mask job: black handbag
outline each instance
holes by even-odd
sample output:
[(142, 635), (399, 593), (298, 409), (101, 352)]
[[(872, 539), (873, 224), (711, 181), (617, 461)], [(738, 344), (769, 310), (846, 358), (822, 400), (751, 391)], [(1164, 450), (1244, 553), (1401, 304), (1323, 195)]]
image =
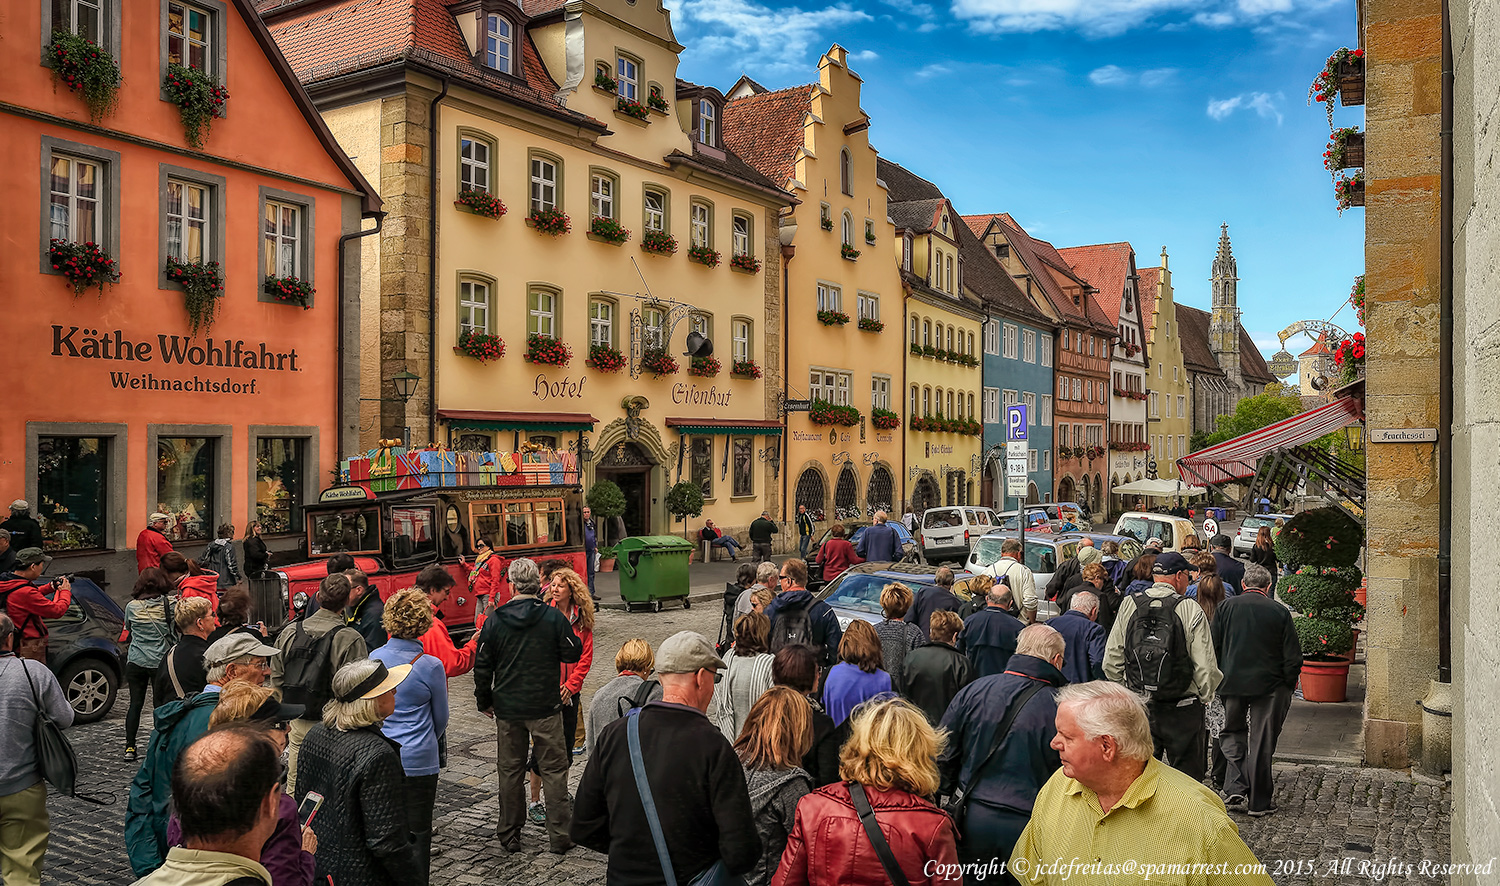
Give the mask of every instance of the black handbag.
[(36, 718), (33, 729), (34, 740), (38, 764), (43, 778), (62, 794), (69, 797), (75, 796), (78, 763), (75, 751), (62, 729), (43, 706), (39, 694), (25, 662), (21, 660), (20, 664), (30, 686), (36, 708)]

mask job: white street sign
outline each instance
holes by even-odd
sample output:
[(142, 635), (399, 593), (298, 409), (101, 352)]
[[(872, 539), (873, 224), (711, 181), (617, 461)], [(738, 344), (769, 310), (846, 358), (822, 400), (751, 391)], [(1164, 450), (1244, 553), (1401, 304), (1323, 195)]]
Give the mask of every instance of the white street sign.
[(1011, 441), (1007, 443), (1007, 456), (1012, 459), (1017, 458), (1027, 459), (1028, 447), (1027, 441)]

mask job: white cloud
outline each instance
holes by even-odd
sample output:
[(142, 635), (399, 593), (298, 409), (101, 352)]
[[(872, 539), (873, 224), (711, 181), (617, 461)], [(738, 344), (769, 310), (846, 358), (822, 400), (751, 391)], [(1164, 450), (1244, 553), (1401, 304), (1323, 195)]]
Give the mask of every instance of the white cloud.
[(926, 66), (918, 70), (914, 75), (920, 79), (926, 79), (951, 73), (953, 69), (946, 65), (934, 63)]
[(1224, 28), (1233, 25), (1236, 21), (1236, 17), (1232, 12), (1224, 11), (1216, 11), (1214, 12), (1201, 12), (1192, 17), (1195, 23), (1212, 28)]
[(1112, 64), (1100, 67), (1090, 72), (1089, 80), (1096, 85), (1106, 86), (1113, 85), (1126, 85), (1133, 79), (1133, 75), (1118, 66)]
[(1146, 87), (1152, 88), (1163, 85), (1173, 79), (1178, 72), (1175, 68), (1159, 68), (1145, 71), (1141, 75), (1141, 84)]
[(850, 61), (857, 62), (875, 61), (879, 59), (879, 53), (869, 49), (851, 53), (848, 57)]
[(692, 33), (693, 39), (684, 41), (698, 51), (733, 56), (748, 70), (777, 71), (806, 66), (815, 49), (825, 48), (833, 39), (824, 36), (825, 31), (874, 19), (869, 14), (842, 4), (816, 9), (773, 9), (748, 0), (679, 0), (674, 9), (676, 22)]
[[(1113, 36), (1148, 25), (1155, 19), (1169, 16), (1190, 21), (1200, 26), (1221, 28), (1241, 23), (1251, 23), (1290, 12), (1295, 4), (1308, 5), (1327, 4), (1332, 0), (1171, 0), (954, 0), (953, 11), (956, 17), (969, 23), (971, 29), (983, 33), (1033, 32), (1048, 30), (1074, 30), (1090, 37)], [(1182, 21), (1168, 21), (1157, 26), (1168, 29), (1182, 28)]]
[(1274, 119), (1279, 126), (1283, 120), (1283, 115), (1276, 105), (1282, 98), (1280, 93), (1273, 95), (1262, 92), (1241, 94), (1227, 99), (1210, 99), (1207, 105), (1207, 114), (1215, 120), (1223, 120), (1240, 109), (1253, 111), (1263, 119)]
[(935, 9), (931, 4), (912, 0), (883, 0), (884, 4), (891, 7), (923, 19), (932, 19), (935, 14)]

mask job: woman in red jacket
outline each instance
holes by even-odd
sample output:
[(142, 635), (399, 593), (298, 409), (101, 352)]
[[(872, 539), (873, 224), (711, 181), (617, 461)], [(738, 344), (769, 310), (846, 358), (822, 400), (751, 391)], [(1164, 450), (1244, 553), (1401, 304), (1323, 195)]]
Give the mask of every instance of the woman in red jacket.
[(478, 553), (469, 574), (471, 592), (483, 608), (486, 615), (508, 602), (512, 594), (506, 579), (506, 564), (502, 557), (494, 553), (488, 541), (481, 537), (474, 540)]
[(176, 595), (184, 598), (201, 597), (208, 601), (212, 612), (217, 615), (219, 601), (217, 573), (204, 570), (197, 561), (188, 559), (178, 552), (173, 551), (165, 554), (161, 557), (160, 565), (173, 585)]
[(822, 568), (822, 576), (825, 581), (830, 582), (849, 567), (865, 562), (856, 552), (854, 547), (846, 538), (846, 529), (841, 523), (834, 523), (831, 529), (831, 536), (820, 548), (817, 559)]
[[(583, 648), (577, 663), (561, 663), (561, 683), (562, 715), (565, 746), (570, 750), (568, 758), (570, 765), (575, 744), (581, 691), (592, 662), (593, 650), (593, 633), (595, 613), (592, 598), (585, 580), (570, 568), (560, 568), (552, 572), (548, 592), (548, 601), (568, 619)], [(541, 782), (534, 758), (529, 762), (531, 802), (528, 807), (528, 814), (532, 821), (545, 825), (546, 815), (541, 799)]]
[(843, 886), (886, 886), (891, 882), (855, 808), (851, 790), (863, 790), (894, 860), (910, 884), (948, 884), (960, 881), (955, 833), (950, 818), (926, 798), (937, 793), (939, 781), (936, 758), (944, 742), (921, 711), (898, 697), (861, 704), (852, 718), (852, 732), (840, 755), (841, 782), (819, 788), (801, 800), (772, 886), (801, 886), (805, 884), (839, 884)]

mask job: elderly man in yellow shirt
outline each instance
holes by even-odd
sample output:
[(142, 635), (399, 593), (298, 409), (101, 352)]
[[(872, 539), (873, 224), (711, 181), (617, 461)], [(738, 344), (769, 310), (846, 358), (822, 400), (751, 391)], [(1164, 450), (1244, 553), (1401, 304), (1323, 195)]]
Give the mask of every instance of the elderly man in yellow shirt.
[(1195, 886), (1271, 886), (1274, 882), (1241, 838), (1218, 797), (1201, 783), (1152, 757), (1152, 740), (1143, 699), (1121, 685), (1099, 681), (1067, 686), (1058, 691), (1057, 734), (1051, 744), (1060, 754), (1063, 767), (1052, 775), (1037, 797), (1031, 817), (1010, 859), (1008, 870), (1022, 885), (1115, 886), (1122, 883), (1146, 882)]

